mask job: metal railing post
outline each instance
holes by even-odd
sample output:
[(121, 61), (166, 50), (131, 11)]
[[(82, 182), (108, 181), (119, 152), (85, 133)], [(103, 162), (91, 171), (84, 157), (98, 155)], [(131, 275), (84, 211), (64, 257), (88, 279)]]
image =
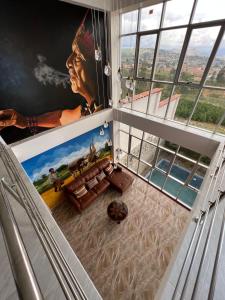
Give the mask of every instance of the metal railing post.
[(20, 233), (12, 210), (7, 196), (3, 186), (2, 181), (0, 181), (0, 217), (4, 240), (7, 249), (13, 274), (19, 294), (23, 300), (42, 300), (43, 298), (42, 294), (37, 281), (34, 273), (32, 267), (30, 260), (27, 253)]

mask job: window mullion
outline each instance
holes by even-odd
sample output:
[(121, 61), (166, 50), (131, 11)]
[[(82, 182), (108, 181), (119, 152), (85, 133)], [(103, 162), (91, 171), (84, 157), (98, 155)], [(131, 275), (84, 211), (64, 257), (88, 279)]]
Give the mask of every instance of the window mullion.
[(165, 120), (167, 117), (167, 115), (169, 110), (171, 99), (171, 98), (173, 95), (175, 88), (175, 84), (173, 84), (173, 86), (171, 90), (171, 91), (167, 105), (164, 117)]
[(194, 175), (198, 167), (198, 162), (200, 161), (201, 155), (198, 160), (194, 166), (191, 172), (184, 183), (184, 185), (182, 185), (176, 197), (176, 200), (178, 200), (181, 193), (184, 187), (188, 187), (189, 182), (190, 182)]
[(220, 126), (222, 125), (222, 123), (225, 119), (225, 111), (218, 123), (215, 127), (215, 130), (214, 128), (213, 134), (215, 134)]
[(191, 120), (196, 108), (200, 97), (203, 89), (201, 87), (196, 97), (192, 111), (187, 121), (186, 125), (188, 126)]
[(156, 62), (158, 54), (160, 41), (161, 33), (160, 29), (161, 29), (164, 19), (165, 13), (166, 3), (164, 2), (163, 4), (161, 16), (159, 30), (157, 36), (155, 47), (154, 55), (152, 64), (152, 68), (150, 78), (151, 81), (154, 78)]
[(139, 154), (138, 159), (138, 163), (137, 172), (139, 175), (139, 171), (140, 161), (142, 148), (144, 135), (144, 131), (143, 130), (142, 135), (141, 141)]
[(177, 66), (177, 67), (174, 79), (174, 83), (177, 84), (180, 76), (181, 71), (185, 57), (188, 46), (192, 31), (191, 27), (187, 28), (187, 30), (183, 45), (179, 59)]
[[(140, 40), (140, 36), (137, 31), (136, 35), (136, 43), (135, 52), (134, 67), (133, 78), (134, 80), (137, 76), (137, 72), (138, 64), (139, 56)], [(139, 8), (138, 13), (137, 30), (138, 32), (140, 25), (140, 10)]]
[(189, 24), (191, 24), (193, 20), (195, 12), (198, 2), (198, 0), (194, 0), (194, 2), (192, 7), (191, 16), (190, 14)]
[(172, 159), (171, 159), (169, 167), (167, 172), (166, 173), (166, 177), (163, 184), (162, 189), (163, 190), (165, 186), (166, 182), (166, 181), (168, 178), (170, 172), (177, 156), (176, 155), (178, 152), (180, 148), (180, 146), (179, 146), (176, 151)]
[(221, 27), (215, 43), (213, 49), (209, 58), (206, 66), (201, 80), (200, 85), (203, 86), (206, 80), (208, 73), (213, 62), (216, 55), (218, 49), (220, 45), (220, 43), (223, 37), (224, 33), (225, 25), (221, 26)]

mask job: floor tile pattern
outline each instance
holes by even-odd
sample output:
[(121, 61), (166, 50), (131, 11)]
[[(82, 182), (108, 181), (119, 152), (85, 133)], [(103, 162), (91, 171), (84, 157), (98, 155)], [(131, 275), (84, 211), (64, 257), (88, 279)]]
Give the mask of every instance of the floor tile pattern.
[[(81, 262), (93, 281), (102, 296), (106, 300), (149, 300), (153, 299), (179, 238), (190, 213), (184, 208), (177, 204), (166, 196), (136, 176), (132, 175), (135, 179), (131, 188), (121, 197), (116, 191), (110, 190), (100, 197), (79, 216), (70, 204), (66, 202), (54, 209), (53, 215)], [(128, 217), (119, 225), (110, 220), (107, 215), (107, 207), (112, 200), (119, 199), (123, 201), (127, 204), (129, 212)]]

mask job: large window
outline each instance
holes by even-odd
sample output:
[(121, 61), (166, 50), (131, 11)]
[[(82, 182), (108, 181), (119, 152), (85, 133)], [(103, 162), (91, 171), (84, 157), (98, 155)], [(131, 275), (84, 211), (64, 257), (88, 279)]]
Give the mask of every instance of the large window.
[(125, 166), (148, 182), (155, 186), (173, 198), (187, 207), (191, 209), (202, 183), (208, 167), (210, 163), (210, 159), (205, 156), (201, 156), (200, 154), (158, 137), (126, 125), (121, 122), (119, 127), (120, 145), (120, 149), (118, 149), (118, 158), (121, 164)]
[[(123, 77), (121, 81), (122, 91), (121, 102), (126, 108), (147, 114), (183, 123), (189, 126), (197, 127), (211, 132), (225, 134), (225, 4), (225, 0), (187, 0), (173, 0), (163, 3), (142, 8), (121, 15), (121, 69)], [(130, 79), (133, 83), (132, 88), (128, 88)]]

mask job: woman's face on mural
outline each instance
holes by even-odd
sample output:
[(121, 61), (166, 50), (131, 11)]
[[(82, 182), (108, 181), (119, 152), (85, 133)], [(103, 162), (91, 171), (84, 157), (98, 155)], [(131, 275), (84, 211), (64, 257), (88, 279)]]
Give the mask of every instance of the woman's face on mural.
[(85, 98), (89, 105), (90, 105), (94, 97), (94, 91), (93, 93), (94, 87), (93, 80), (91, 79), (88, 71), (88, 67), (87, 62), (88, 60), (79, 48), (76, 41), (74, 39), (72, 46), (72, 52), (70, 56), (69, 56), (67, 60), (66, 65), (69, 71), (71, 84), (72, 91), (75, 93), (79, 93), (80, 94)]

